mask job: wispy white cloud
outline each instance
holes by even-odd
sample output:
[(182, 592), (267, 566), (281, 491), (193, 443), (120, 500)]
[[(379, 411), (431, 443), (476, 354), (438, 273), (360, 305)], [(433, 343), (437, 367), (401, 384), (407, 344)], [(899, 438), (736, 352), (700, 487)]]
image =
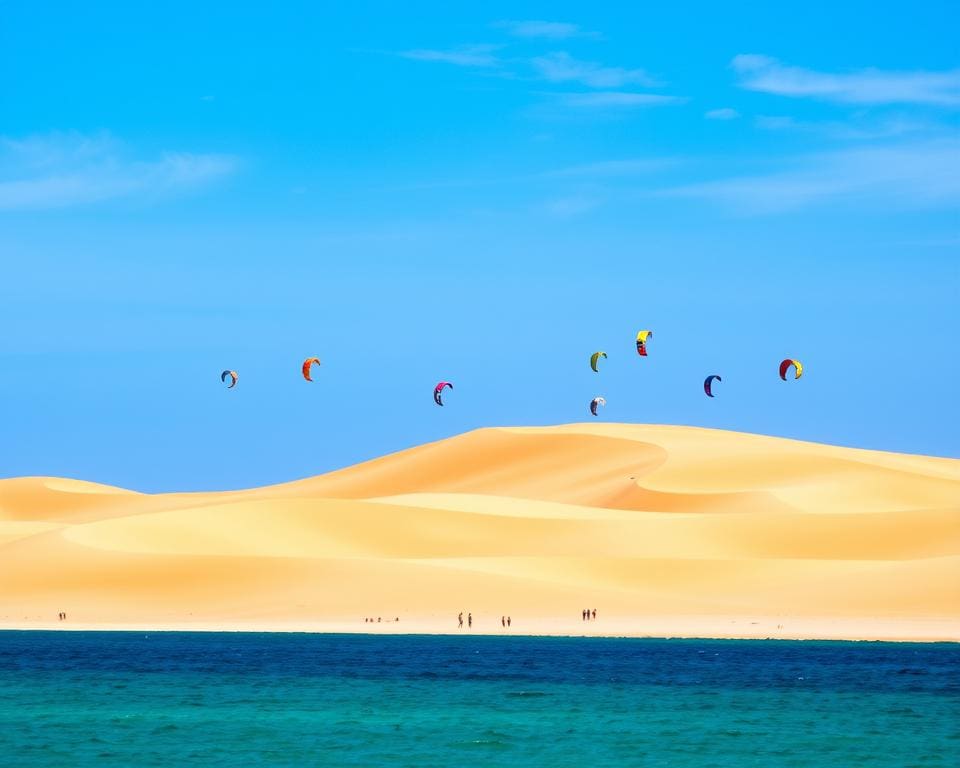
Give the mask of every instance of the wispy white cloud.
[(801, 126), (801, 122), (790, 116), (774, 115), (760, 115), (755, 120), (756, 127), (766, 130), (776, 130), (774, 131), (795, 129)]
[[(556, 106), (599, 109), (627, 108), (682, 103), (687, 99), (664, 94), (645, 93), (628, 90), (631, 86), (654, 87), (662, 85), (642, 69), (632, 69), (606, 66), (600, 63), (576, 59), (567, 52), (557, 51), (531, 58), (499, 56), (498, 52), (503, 46), (491, 45), (471, 45), (447, 49), (416, 49), (399, 52), (402, 57), (419, 61), (444, 63), (473, 68), (493, 68), (498, 76), (530, 79), (532, 73), (534, 79), (552, 83), (576, 84), (584, 87), (584, 91), (552, 92), (543, 94)], [(505, 25), (552, 25), (565, 26), (557, 22), (532, 22), (501, 22)], [(538, 27), (522, 27), (532, 36), (531, 30)]]
[(736, 110), (732, 108), (718, 108), (706, 112), (704, 116), (706, 119), (715, 120), (727, 121), (736, 119), (740, 117), (740, 113)]
[(237, 158), (228, 155), (164, 152), (152, 160), (134, 159), (122, 144), (108, 135), (59, 134), (55, 133), (23, 139), (0, 138), (0, 210), (61, 208), (138, 195), (169, 194), (197, 187), (232, 173), (237, 167)]
[(500, 62), (495, 52), (500, 46), (485, 44), (479, 45), (467, 45), (445, 50), (431, 49), (418, 49), (403, 51), (399, 55), (405, 58), (422, 61), (439, 62), (468, 67), (493, 67), (498, 66)]
[(524, 38), (566, 39), (573, 38), (600, 38), (599, 33), (583, 30), (579, 25), (570, 23), (539, 20), (527, 20), (517, 21), (497, 21), (493, 26), (504, 29), (512, 36)]
[(903, 208), (934, 208), (956, 206), (960, 201), (960, 140), (950, 139), (880, 147), (851, 149), (800, 158), (791, 168), (766, 175), (744, 176), (704, 182), (666, 190), (663, 194), (676, 197), (700, 198), (721, 204), (743, 213), (756, 214), (775, 213), (826, 202), (845, 201)]
[(582, 177), (595, 178), (620, 176), (625, 177), (645, 175), (676, 166), (681, 160), (677, 158), (666, 157), (662, 158), (653, 157), (649, 158), (635, 158), (599, 161), (571, 166), (543, 172), (539, 175), (544, 178), (557, 177)]
[(919, 71), (890, 71), (867, 69), (846, 73), (829, 73), (783, 64), (776, 59), (767, 56), (754, 54), (740, 54), (733, 59), (732, 67), (740, 76), (740, 87), (750, 90), (792, 97), (806, 97), (851, 104), (882, 104), (905, 103), (934, 105), (952, 107), (960, 105), (960, 69), (939, 72)]
[(926, 133), (930, 134), (943, 133), (944, 127), (938, 123), (899, 117), (889, 117), (879, 120), (867, 120), (856, 117), (846, 121), (803, 121), (790, 116), (781, 116), (759, 115), (755, 121), (756, 126), (764, 130), (777, 131), (794, 131), (821, 135), (831, 139), (848, 140), (866, 140), (889, 139), (909, 134)]
[(571, 195), (552, 199), (545, 202), (542, 207), (548, 214), (559, 217), (566, 217), (573, 216), (585, 213), (598, 207), (602, 202), (596, 197), (584, 195)]
[(596, 109), (611, 108), (628, 108), (658, 106), (683, 103), (685, 99), (674, 96), (658, 94), (617, 91), (599, 91), (595, 92), (560, 93), (556, 94), (561, 104), (571, 107)]
[(459, 174), (453, 179), (419, 182), (401, 187), (401, 191), (453, 188), (465, 188), (507, 185), (514, 186), (528, 184), (536, 186), (546, 182), (553, 184), (558, 180), (571, 181), (590, 184), (616, 178), (633, 178), (651, 175), (676, 166), (684, 162), (683, 158), (669, 157), (649, 157), (597, 161), (538, 171), (508, 175), (479, 177), (466, 173)]
[(592, 88), (619, 88), (630, 85), (653, 87), (660, 84), (642, 69), (628, 69), (604, 66), (598, 63), (579, 60), (564, 52), (554, 52), (549, 54), (531, 59), (531, 64), (540, 77), (551, 82), (576, 82)]

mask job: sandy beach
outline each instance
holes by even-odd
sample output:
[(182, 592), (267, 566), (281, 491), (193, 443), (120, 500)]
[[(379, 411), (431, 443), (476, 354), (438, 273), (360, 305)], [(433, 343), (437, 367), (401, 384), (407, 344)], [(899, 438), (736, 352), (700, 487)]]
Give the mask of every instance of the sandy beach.
[[(34, 477), (0, 480), (0, 628), (262, 630), (288, 631), (518, 634), (960, 640), (960, 461), (835, 447), (753, 435), (685, 427), (593, 423), (539, 428), (488, 428), (383, 457), (347, 469), (282, 485), (232, 492), (147, 495), (76, 480)], [(472, 631), (456, 627), (459, 612), (474, 614)], [(597, 609), (597, 620), (583, 621), (582, 609)], [(510, 630), (501, 627), (500, 616), (512, 618)]]

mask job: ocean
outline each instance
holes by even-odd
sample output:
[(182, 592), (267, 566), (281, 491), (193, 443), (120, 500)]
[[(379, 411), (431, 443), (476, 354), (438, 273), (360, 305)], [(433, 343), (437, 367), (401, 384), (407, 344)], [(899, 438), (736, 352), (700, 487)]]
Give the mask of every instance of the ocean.
[(389, 636), (229, 633), (58, 632), (0, 631), (0, 764), (6, 766), (169, 765), (426, 766), (803, 766), (956, 766), (960, 755), (960, 645), (938, 644), (445, 636)]

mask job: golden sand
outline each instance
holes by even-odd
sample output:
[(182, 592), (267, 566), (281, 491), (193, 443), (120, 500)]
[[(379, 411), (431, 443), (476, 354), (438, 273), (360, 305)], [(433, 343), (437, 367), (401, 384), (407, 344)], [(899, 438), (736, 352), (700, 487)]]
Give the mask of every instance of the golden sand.
[[(475, 632), (502, 632), (500, 616), (512, 616), (511, 633), (747, 637), (814, 637), (960, 640), (960, 461), (835, 447), (746, 434), (674, 426), (578, 424), (557, 427), (485, 429), (391, 455), (320, 477), (239, 492), (145, 495), (72, 479), (20, 478), (0, 481), (0, 628), (229, 629), (404, 632), (457, 632), (456, 615), (472, 611)], [(597, 621), (582, 621), (583, 608), (597, 608)]]

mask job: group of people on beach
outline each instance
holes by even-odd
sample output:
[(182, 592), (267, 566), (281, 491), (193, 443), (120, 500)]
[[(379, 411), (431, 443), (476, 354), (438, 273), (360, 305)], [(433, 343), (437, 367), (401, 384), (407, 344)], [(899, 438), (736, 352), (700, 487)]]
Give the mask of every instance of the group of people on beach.
[(62, 621), (67, 619), (66, 618), (66, 613), (62, 611), (58, 613), (58, 620)]
[[(582, 609), (582, 621), (595, 620), (597, 617), (597, 612), (595, 608), (593, 609)], [(501, 615), (501, 627), (506, 628), (511, 627), (512, 621), (511, 616), (505, 615)], [(464, 628), (464, 613), (461, 611), (458, 615), (458, 629)], [(364, 623), (382, 623), (382, 617), (374, 618), (364, 618)], [(466, 617), (467, 627), (472, 628), (473, 621), (472, 612), (468, 612)], [(62, 611), (59, 615), (60, 620), (66, 620), (66, 614)], [(392, 621), (399, 622), (399, 617), (395, 617)], [(387, 619), (387, 623), (392, 620)]]
[[(501, 624), (503, 628), (508, 628), (512, 625), (512, 620), (511, 616), (503, 615), (501, 617)], [(464, 613), (460, 612), (458, 615), (458, 628), (461, 629), (464, 627)], [(472, 616), (472, 612), (468, 612), (466, 620), (468, 628), (472, 628), (473, 619)]]
[[(582, 621), (595, 620), (597, 617), (597, 612), (595, 608), (593, 609), (582, 609)], [(501, 615), (501, 626), (504, 628), (510, 628), (512, 623), (512, 617), (507, 615)], [(461, 611), (458, 615), (458, 629), (464, 628), (464, 613)], [(364, 618), (364, 623), (382, 623), (382, 617), (375, 618)], [(466, 616), (467, 627), (472, 628), (473, 621), (472, 612), (468, 612)], [(66, 613), (62, 612), (58, 615), (60, 620), (66, 620)], [(400, 620), (398, 616), (391, 621), (397, 622)], [(390, 622), (389, 618), (385, 621)]]

